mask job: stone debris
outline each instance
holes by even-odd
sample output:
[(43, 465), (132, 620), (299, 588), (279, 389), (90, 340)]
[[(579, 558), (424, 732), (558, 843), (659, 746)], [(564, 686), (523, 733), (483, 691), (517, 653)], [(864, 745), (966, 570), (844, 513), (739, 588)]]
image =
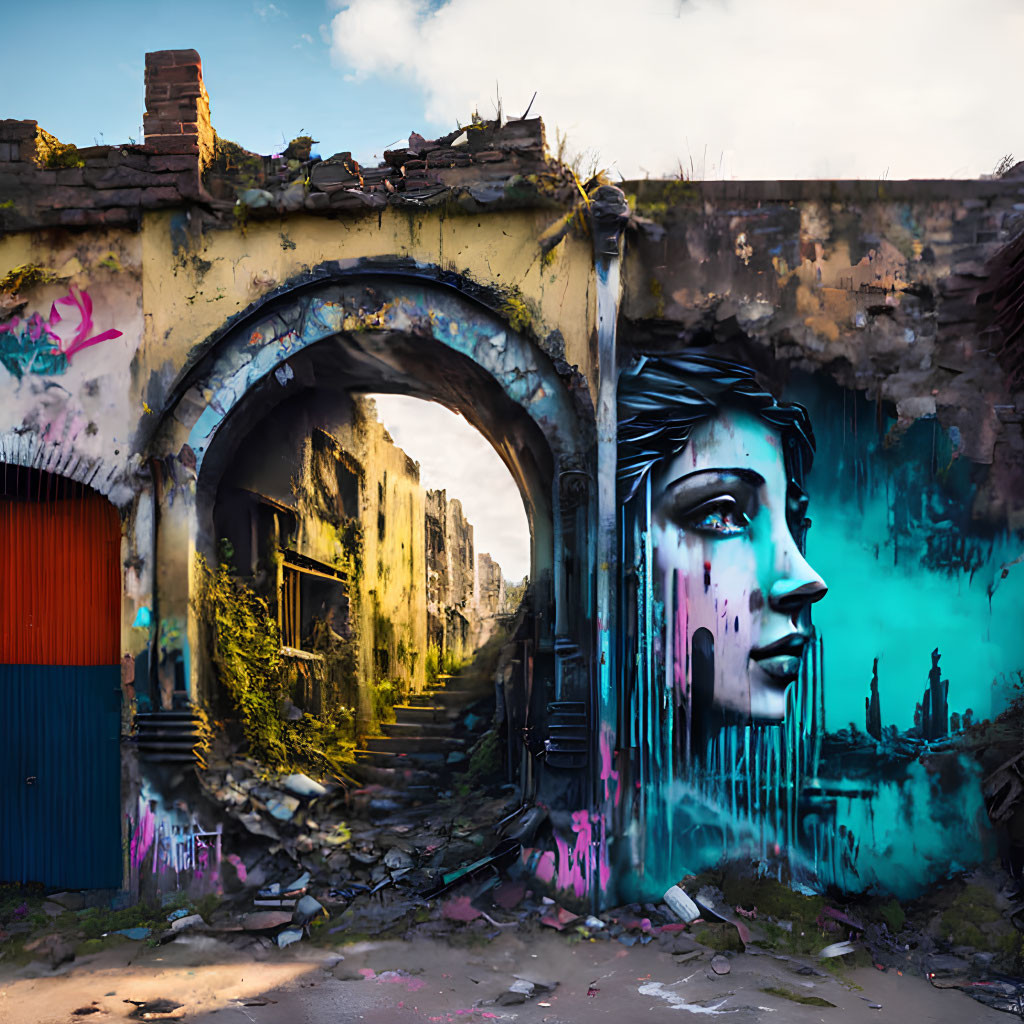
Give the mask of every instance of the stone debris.
[(145, 1020), (165, 1019), (181, 1016), (177, 1011), (183, 1008), (183, 1004), (170, 999), (159, 998), (154, 1000), (140, 1001), (125, 999), (124, 1002), (135, 1006), (137, 1008), (127, 1015), (132, 1019)]
[(725, 956), (717, 955), (711, 959), (710, 965), (715, 974), (720, 975), (725, 975), (730, 973), (731, 967), (729, 960)]
[(176, 933), (184, 931), (188, 929), (197, 927), (202, 928), (206, 926), (204, 919), (199, 914), (194, 914), (181, 917), (176, 919), (171, 922), (171, 930)]
[(328, 792), (327, 788), (304, 774), (290, 774), (280, 779), (280, 784), (290, 793), (299, 797), (316, 797), (325, 796)]
[(276, 940), (278, 946), (283, 949), (292, 944), (301, 940), (303, 936), (303, 930), (292, 928), (286, 929), (278, 933)]
[(524, 979), (516, 979), (505, 992), (501, 993), (495, 1001), (499, 1005), (514, 1005), (521, 1004), (534, 995), (535, 987), (534, 982)]
[(73, 945), (63, 936), (55, 932), (30, 941), (24, 945), (25, 950), (33, 953), (40, 959), (51, 967), (56, 968), (65, 963), (75, 959), (75, 953)]
[(299, 900), (294, 913), (294, 919), (306, 923), (318, 917), (325, 915), (326, 912), (322, 904), (316, 900), (313, 896), (305, 895)]

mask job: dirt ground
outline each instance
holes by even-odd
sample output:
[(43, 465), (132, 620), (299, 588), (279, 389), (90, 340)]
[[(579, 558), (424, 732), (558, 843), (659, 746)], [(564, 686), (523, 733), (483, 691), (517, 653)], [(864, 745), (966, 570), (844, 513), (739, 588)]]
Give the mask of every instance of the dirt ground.
[[(6, 1024), (63, 1024), (141, 1019), (176, 1019), (198, 1024), (414, 1024), (455, 1024), (477, 1020), (556, 1024), (598, 1021), (678, 1021), (690, 1015), (718, 1016), (737, 1024), (758, 1022), (893, 1021), (902, 1024), (1006, 1024), (1013, 1018), (976, 1002), (957, 990), (933, 988), (926, 979), (868, 968), (834, 973), (815, 961), (755, 951), (725, 954), (729, 973), (719, 974), (710, 966), (714, 952), (699, 950), (680, 957), (653, 945), (625, 947), (616, 942), (568, 942), (563, 935), (505, 932), (489, 943), (465, 946), (440, 939), (356, 943), (328, 950), (301, 943), (282, 951), (242, 952), (211, 936), (196, 934), (159, 948), (131, 942), (77, 960), (55, 971), (36, 963), (22, 968), (0, 964), (0, 1020)], [(182, 1004), (167, 1016), (143, 1017), (139, 1004), (159, 998)], [(537, 984), (521, 1003), (509, 989), (519, 978)]]

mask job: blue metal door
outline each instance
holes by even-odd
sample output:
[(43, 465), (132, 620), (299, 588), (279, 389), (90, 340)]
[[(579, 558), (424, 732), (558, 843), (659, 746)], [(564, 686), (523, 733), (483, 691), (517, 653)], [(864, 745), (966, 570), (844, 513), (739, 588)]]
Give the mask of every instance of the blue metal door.
[(119, 797), (120, 674), (118, 666), (37, 666), (0, 664), (0, 880), (11, 882), (37, 882), (59, 888), (114, 888), (122, 884)]

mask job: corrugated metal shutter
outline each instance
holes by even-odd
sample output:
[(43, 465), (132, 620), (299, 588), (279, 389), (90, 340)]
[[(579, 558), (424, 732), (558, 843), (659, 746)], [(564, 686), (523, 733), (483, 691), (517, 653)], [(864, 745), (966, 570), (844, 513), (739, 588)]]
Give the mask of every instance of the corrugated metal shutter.
[(0, 662), (0, 881), (40, 882), (57, 888), (113, 888), (121, 882), (119, 720), (120, 716), (119, 620), (120, 606), (120, 530), (117, 512), (103, 497), (65, 479), (5, 465), (0, 468)]

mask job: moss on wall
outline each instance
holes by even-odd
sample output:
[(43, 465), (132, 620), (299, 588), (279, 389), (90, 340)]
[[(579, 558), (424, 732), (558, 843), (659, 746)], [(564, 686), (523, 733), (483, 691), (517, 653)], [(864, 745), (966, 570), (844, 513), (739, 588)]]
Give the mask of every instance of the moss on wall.
[(10, 269), (0, 280), (0, 293), (17, 294), (30, 289), (38, 285), (46, 284), (57, 280), (58, 276), (55, 271), (47, 267), (34, 264), (23, 264)]

